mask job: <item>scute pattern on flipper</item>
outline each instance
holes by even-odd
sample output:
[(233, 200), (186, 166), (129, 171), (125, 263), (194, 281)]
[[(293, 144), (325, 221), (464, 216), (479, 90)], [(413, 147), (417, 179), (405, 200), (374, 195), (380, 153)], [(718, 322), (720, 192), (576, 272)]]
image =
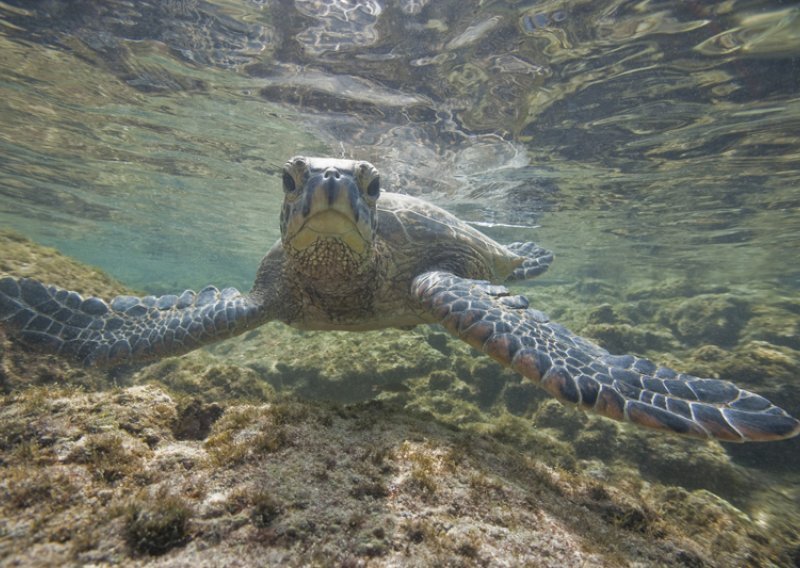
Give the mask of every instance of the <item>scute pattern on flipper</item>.
[(554, 259), (554, 254), (533, 242), (514, 242), (505, 246), (509, 251), (525, 259), (521, 265), (514, 269), (511, 275), (508, 276), (507, 281), (523, 280), (533, 278), (543, 273), (547, 270)]
[(201, 345), (240, 333), (262, 323), (261, 307), (248, 296), (233, 288), (227, 288), (221, 291), (210, 285), (198, 293), (188, 290), (181, 295), (135, 297), (131, 296), (117, 296), (108, 303), (97, 297), (82, 298), (79, 294), (53, 286), (48, 287), (33, 279), (6, 277), (0, 280), (0, 322), (13, 331), (24, 344), (36, 349), (70, 358), (88, 366), (103, 366), (185, 353)]
[(791, 437), (800, 433), (800, 422), (761, 396), (739, 388), (729, 381), (695, 377), (658, 366), (648, 360), (629, 355), (616, 356), (559, 325), (548, 321), (542, 313), (529, 308), (526, 297), (511, 295), (506, 288), (483, 281), (464, 279), (445, 272), (428, 272), (417, 277), (412, 284), (412, 293), (419, 298), (423, 306), (438, 318), (448, 331), (537, 383), (559, 400), (617, 420), (626, 420), (642, 426), (695, 437), (707, 437), (736, 442), (773, 440)]

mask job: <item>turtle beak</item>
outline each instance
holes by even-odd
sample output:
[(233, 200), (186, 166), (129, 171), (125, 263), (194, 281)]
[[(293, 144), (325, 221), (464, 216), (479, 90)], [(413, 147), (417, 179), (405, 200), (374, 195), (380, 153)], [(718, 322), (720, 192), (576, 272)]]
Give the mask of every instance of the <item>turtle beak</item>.
[(321, 171), (312, 172), (307, 179), (301, 195), (293, 202), (284, 204), (284, 208), (290, 207), (292, 211), (286, 212), (286, 222), (283, 234), (284, 244), (298, 251), (303, 251), (312, 245), (319, 239), (334, 239), (339, 240), (359, 256), (371, 247), (373, 232), (371, 221), (371, 213), (351, 172), (336, 166), (330, 166)]

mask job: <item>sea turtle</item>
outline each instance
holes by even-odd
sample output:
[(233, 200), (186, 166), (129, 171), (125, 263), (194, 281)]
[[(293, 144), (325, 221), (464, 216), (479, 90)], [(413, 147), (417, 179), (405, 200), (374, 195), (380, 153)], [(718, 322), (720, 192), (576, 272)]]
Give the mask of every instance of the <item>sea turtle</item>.
[(0, 322), (25, 345), (75, 359), (85, 365), (112, 365), (181, 354), (208, 343), (239, 334), (274, 319), (301, 329), (362, 330), (438, 323), (454, 335), (541, 386), (559, 400), (611, 418), (684, 435), (734, 441), (760, 441), (787, 438), (800, 433), (800, 422), (767, 400), (726, 381), (685, 375), (632, 355), (616, 356), (551, 321), (523, 296), (511, 294), (500, 282), (530, 278), (546, 271), (554, 255), (533, 243), (499, 244), (442, 209), (417, 198), (381, 191), (378, 170), (368, 162), (323, 158), (294, 157), (283, 168), (284, 200), (280, 219), (281, 239), (263, 257), (250, 293), (212, 287), (157, 297), (119, 296), (107, 302), (28, 279), (9, 277), (0, 279)]

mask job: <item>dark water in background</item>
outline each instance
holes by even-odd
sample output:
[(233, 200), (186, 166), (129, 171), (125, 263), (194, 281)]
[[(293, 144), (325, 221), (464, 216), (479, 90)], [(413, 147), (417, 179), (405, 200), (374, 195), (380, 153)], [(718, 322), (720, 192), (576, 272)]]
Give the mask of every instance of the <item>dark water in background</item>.
[(800, 6), (782, 1), (672, 2), (664, 1), (484, 2), (397, 0), (46, 1), (0, 2), (0, 224), (106, 270), (132, 287), (159, 294), (212, 284), (248, 289), (260, 257), (278, 236), (281, 163), (294, 154), (322, 154), (371, 160), (380, 168), (385, 189), (424, 196), (475, 223), (500, 240), (535, 240), (556, 251), (559, 259), (542, 284), (593, 280), (611, 287), (659, 285), (672, 279), (797, 300), (800, 276)]

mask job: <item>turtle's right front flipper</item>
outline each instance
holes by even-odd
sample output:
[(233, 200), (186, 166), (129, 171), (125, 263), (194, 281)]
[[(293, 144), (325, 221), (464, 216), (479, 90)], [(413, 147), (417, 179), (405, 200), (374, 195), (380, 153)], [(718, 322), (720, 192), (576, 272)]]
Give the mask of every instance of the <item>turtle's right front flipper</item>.
[(232, 287), (221, 290), (209, 286), (197, 293), (187, 290), (182, 295), (149, 296), (141, 298), (130, 296), (118, 296), (109, 302), (95, 297), (84, 298), (76, 293), (52, 286), (46, 286), (34, 279), (7, 277), (0, 279), (0, 324), (28, 347), (69, 358), (87, 366), (107, 366), (181, 354), (206, 344), (239, 334), (262, 323), (265, 318), (262, 305)]
[(737, 442), (778, 440), (800, 435), (800, 422), (766, 399), (724, 380), (696, 377), (660, 367), (645, 359), (628, 355), (616, 356), (548, 319), (543, 313), (530, 308), (527, 298), (510, 294), (506, 288), (483, 281), (465, 279), (450, 273), (433, 271), (421, 274), (413, 281), (411, 293), (418, 298), (422, 306), (452, 334), (535, 382), (561, 401), (616, 420), (625, 420), (641, 426), (693, 437), (705, 437)]

